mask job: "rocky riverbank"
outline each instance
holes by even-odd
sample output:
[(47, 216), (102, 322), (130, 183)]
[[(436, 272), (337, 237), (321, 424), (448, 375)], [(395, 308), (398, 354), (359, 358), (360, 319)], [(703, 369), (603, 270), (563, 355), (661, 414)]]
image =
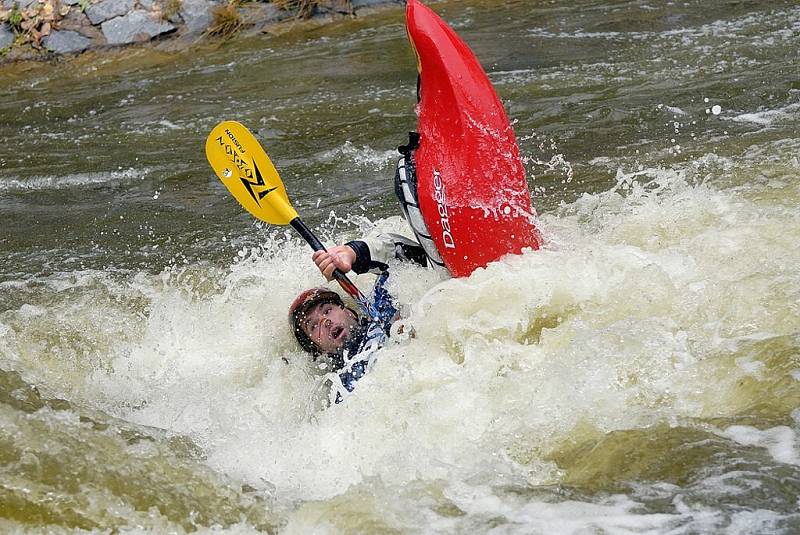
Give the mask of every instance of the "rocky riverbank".
[(47, 59), (61, 56), (78, 54), (87, 50), (122, 46), (164, 39), (176, 40), (176, 44), (193, 42), (200, 37), (225, 37), (235, 33), (268, 31), (270, 27), (291, 20), (343, 16), (355, 16), (361, 10), (379, 5), (403, 3), (403, 0), (275, 0), (271, 2), (249, 2), (222, 0), (0, 0), (0, 62), (27, 59)]

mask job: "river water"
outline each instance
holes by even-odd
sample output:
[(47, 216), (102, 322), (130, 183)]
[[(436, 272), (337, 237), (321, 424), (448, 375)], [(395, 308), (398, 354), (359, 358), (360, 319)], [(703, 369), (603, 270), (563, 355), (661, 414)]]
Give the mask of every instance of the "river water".
[[(393, 340), (347, 402), (329, 408), (323, 374), (295, 346), (286, 324), (286, 306), (301, 289), (321, 283), (306, 246), (285, 229), (255, 223), (228, 195), (204, 160), (204, 137), (219, 120), (237, 119), (255, 131), (274, 161), (299, 212), (331, 244), (377, 230), (407, 232), (390, 189), (396, 148), (415, 125), (415, 61), (405, 38), (401, 6), (351, 20), (197, 46), (183, 53), (144, 48), (99, 54), (48, 64), (4, 65), (0, 78), (0, 531), (23, 533), (493, 533), (497, 534), (638, 533), (798, 533), (800, 529), (800, 89), (796, 59), (800, 43), (800, 8), (793, 2), (465, 1), (433, 4), (477, 52), (514, 121), (545, 240), (545, 248), (490, 265), (467, 279), (448, 280), (416, 266), (397, 266), (389, 282), (418, 336)], [(373, 281), (365, 274), (356, 281), (366, 291)]]

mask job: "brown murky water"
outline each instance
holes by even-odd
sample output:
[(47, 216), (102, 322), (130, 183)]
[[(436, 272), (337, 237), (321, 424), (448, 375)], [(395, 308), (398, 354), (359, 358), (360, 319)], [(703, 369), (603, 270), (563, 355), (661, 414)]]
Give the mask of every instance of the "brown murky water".
[(390, 284), (419, 335), (390, 345), (347, 403), (325, 410), (324, 374), (299, 353), (285, 324), (285, 307), (301, 288), (321, 283), (304, 246), (287, 231), (254, 223), (229, 197), (204, 160), (204, 136), (221, 119), (238, 119), (256, 132), (277, 166), (296, 208), (327, 240), (342, 241), (373, 229), (405, 232), (390, 189), (396, 148), (415, 125), (415, 65), (404, 35), (402, 8), (277, 36), (263, 35), (176, 53), (137, 49), (47, 64), (2, 66), (0, 89), (0, 526), (5, 531), (38, 532), (521, 533), (796, 533), (800, 528), (797, 497), (800, 492), (800, 214), (800, 92), (796, 64), (800, 10), (793, 2), (480, 2), (468, 0), (433, 4), (477, 52), (514, 121), (548, 247), (496, 264), (464, 281), (444, 281), (421, 268), (398, 266)]

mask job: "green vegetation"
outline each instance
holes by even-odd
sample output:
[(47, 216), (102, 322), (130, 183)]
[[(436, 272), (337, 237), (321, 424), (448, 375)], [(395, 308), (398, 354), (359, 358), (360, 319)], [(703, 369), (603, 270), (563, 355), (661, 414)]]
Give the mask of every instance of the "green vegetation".
[[(271, 0), (273, 4), (280, 9), (294, 13), (295, 17), (301, 19), (308, 19), (312, 17), (318, 7), (326, 3), (326, 0)], [(345, 9), (352, 14), (352, 4), (351, 0), (345, 0), (344, 5)]]
[(163, 7), (162, 14), (162, 20), (169, 20), (177, 15), (182, 6), (182, 0), (165, 0)]
[[(70, 13), (71, 7), (58, 0), (38, 0), (22, 10), (16, 1), (10, 8), (4, 8), (0, 1), (0, 24), (7, 23), (16, 36), (12, 45), (0, 51), (0, 55), (6, 55), (13, 48), (20, 46), (28, 46), (35, 50), (42, 50), (42, 40), (54, 30), (59, 28), (59, 23)], [(243, 2), (258, 2), (271, 3), (279, 9), (289, 12), (297, 19), (307, 20), (317, 13), (322, 6), (332, 7), (352, 13), (352, 0), (229, 0), (226, 4), (212, 8), (213, 22), (206, 31), (205, 35), (220, 38), (229, 38), (240, 32), (247, 24), (238, 10)], [(172, 20), (178, 14), (182, 6), (182, 0), (160, 0), (155, 9), (164, 20)], [(83, 14), (91, 5), (93, 0), (79, 0), (75, 8)]]
[(272, 3), (277, 7), (283, 10), (293, 12), (297, 18), (303, 19), (307, 19), (311, 17), (316, 7), (320, 5), (323, 0), (272, 0)]
[(238, 9), (239, 4), (238, 0), (230, 0), (227, 5), (219, 6), (215, 7), (212, 11), (213, 21), (206, 32), (207, 35), (216, 37), (229, 38), (233, 36), (237, 33), (244, 27), (244, 23)]
[(57, 9), (57, 0), (47, 0), (43, 2), (37, 2), (25, 9), (20, 10), (16, 1), (9, 10), (0, 7), (0, 23), (7, 22), (17, 36), (15, 44), (30, 44), (35, 48), (40, 48), (41, 40), (48, 35), (61, 19), (69, 13), (70, 7), (65, 5)]
[(20, 25), (23, 21), (22, 14), (18, 8), (18, 4), (14, 3), (9, 13), (7, 21), (12, 28), (16, 31), (20, 30)]

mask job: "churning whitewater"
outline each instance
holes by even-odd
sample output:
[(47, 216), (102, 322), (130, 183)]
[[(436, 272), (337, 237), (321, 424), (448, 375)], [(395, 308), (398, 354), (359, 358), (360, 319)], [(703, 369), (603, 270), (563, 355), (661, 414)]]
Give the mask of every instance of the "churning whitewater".
[[(36, 284), (38, 302), (3, 314), (3, 355), (26, 368), (33, 384), (59, 385), (54, 395), (127, 421), (188, 437), (205, 452), (207, 466), (273, 496), (282, 505), (357, 499), (360, 508), (381, 519), (388, 496), (399, 494), (409, 507), (423, 499), (466, 512), (440, 525), (441, 530), (464, 529), (491, 511), (521, 518), (519, 530), (548, 529), (541, 515), (557, 514), (534, 494), (521, 505), (511, 490), (563, 484), (613, 490), (624, 479), (646, 476), (653, 466), (619, 466), (619, 452), (576, 451), (598, 441), (641, 440), (642, 432), (690, 446), (697, 435), (733, 450), (747, 445), (769, 465), (798, 467), (797, 421), (776, 425), (799, 396), (798, 302), (800, 218), (795, 208), (800, 192), (796, 183), (775, 179), (722, 190), (713, 185), (721, 171), (796, 172), (797, 159), (764, 163), (764, 147), (737, 161), (709, 154), (681, 168), (617, 171), (617, 183), (607, 191), (586, 195), (539, 219), (547, 246), (480, 269), (467, 279), (444, 280), (432, 270), (404, 265), (393, 266), (390, 285), (416, 330), (416, 337), (393, 340), (347, 402), (330, 408), (324, 369), (317, 369), (295, 345), (284, 318), (287, 304), (300, 289), (320, 283), (304, 244), (263, 228), (260, 248), (240, 248), (226, 269), (194, 265), (172, 267), (156, 275), (80, 271), (16, 285), (23, 293)], [(698, 529), (718, 526), (724, 512), (702, 516), (692, 507), (666, 515), (635, 515), (654, 491), (678, 496), (682, 489), (661, 487), (627, 497), (610, 495), (591, 506), (579, 499), (571, 506), (585, 515), (584, 528), (613, 511), (621, 515), (608, 529), (639, 525), (665, 529), (687, 522)], [(372, 222), (358, 216), (340, 221), (334, 234), (341, 239), (374, 231), (409, 232), (398, 216)], [(762, 429), (734, 423), (754, 408), (776, 426)], [(301, 533), (309, 527), (309, 504), (289, 514), (289, 526)], [(693, 477), (723, 496), (742, 483), (739, 477), (724, 484)], [(372, 286), (370, 274), (356, 279), (365, 292)], [(795, 516), (763, 512), (774, 523)], [(362, 493), (379, 497), (365, 505)]]
[[(790, 534), (800, 531), (800, 94), (795, 75), (800, 9), (791, 2), (647, 4), (579, 2), (572, 6), (462, 0), (432, 4), (476, 51), (515, 124), (543, 239), (543, 249), (505, 258), (458, 280), (411, 264), (393, 264), (388, 285), (415, 335), (394, 336), (344, 403), (332, 405), (327, 370), (300, 351), (287, 325), (287, 306), (301, 290), (324, 284), (306, 246), (287, 229), (254, 223), (226, 193), (204, 161), (201, 138), (220, 120), (237, 119), (254, 131), (279, 169), (295, 207), (329, 246), (376, 232), (411, 233), (391, 192), (395, 150), (415, 123), (415, 63), (403, 32), (402, 8), (282, 35), (264, 35), (200, 49), (190, 58), (144, 49), (111, 59), (82, 57), (53, 65), (5, 66), (0, 82), (0, 507), (0, 531), (15, 533), (546, 534)], [(375, 277), (361, 274), (354, 282), (368, 293)]]

